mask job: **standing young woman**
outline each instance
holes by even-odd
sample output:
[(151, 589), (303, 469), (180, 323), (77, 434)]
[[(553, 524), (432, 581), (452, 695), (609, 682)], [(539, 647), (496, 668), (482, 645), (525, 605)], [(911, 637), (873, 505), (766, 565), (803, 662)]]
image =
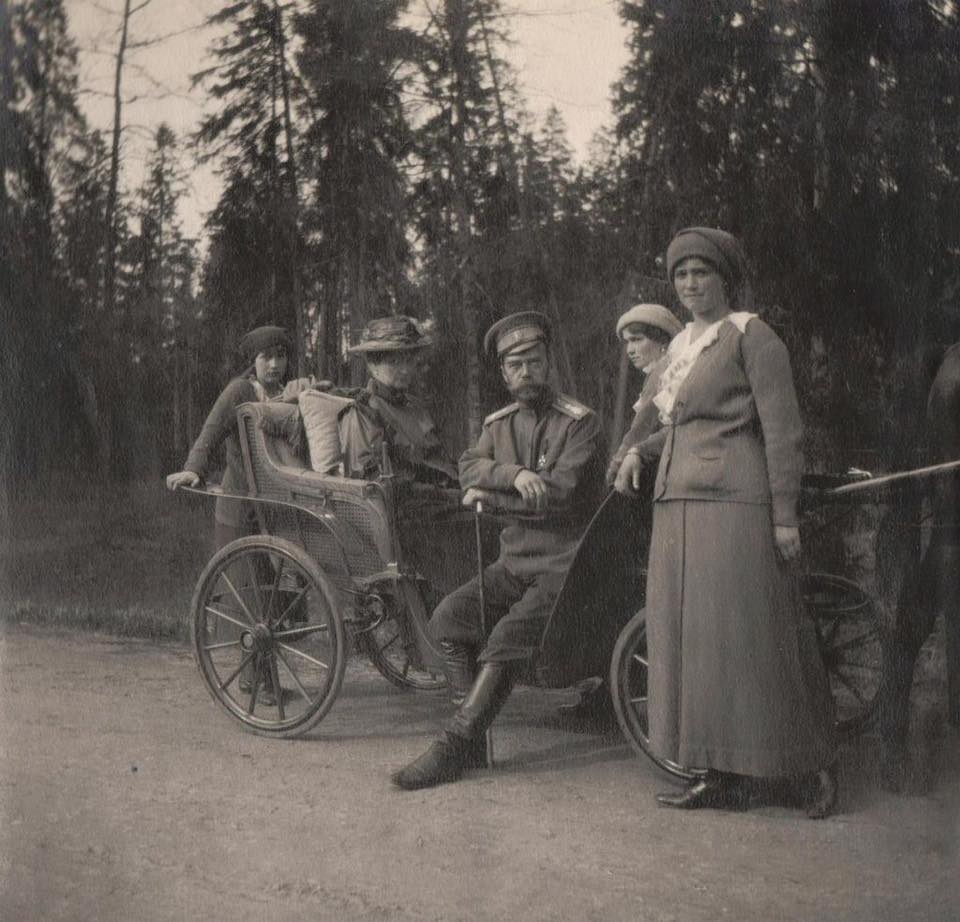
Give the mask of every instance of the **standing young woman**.
[[(175, 490), (181, 486), (196, 486), (206, 477), (214, 463), (217, 449), (226, 444), (226, 463), (221, 485), (226, 492), (243, 493), (247, 490), (236, 420), (236, 409), (241, 403), (271, 400), (281, 395), (287, 378), (291, 340), (285, 328), (269, 325), (253, 329), (241, 339), (240, 350), (247, 364), (246, 370), (228, 383), (215, 402), (191, 450), (182, 470), (167, 476), (166, 482), (168, 489)], [(215, 509), (215, 548), (219, 549), (232, 541), (255, 531), (255, 515), (249, 503), (222, 497), (217, 499)]]
[[(807, 801), (808, 816), (823, 817), (832, 810), (837, 789), (831, 768), (835, 756), (832, 699), (811, 623), (800, 608), (794, 570), (801, 551), (797, 514), (801, 466), (801, 424), (786, 347), (769, 326), (753, 314), (735, 310), (745, 278), (745, 262), (737, 239), (722, 230), (694, 227), (679, 232), (668, 246), (666, 267), (680, 299), (694, 319), (672, 343), (655, 401), (664, 425), (657, 478), (647, 592), (647, 624), (651, 744), (661, 756), (700, 771), (686, 791), (658, 795), (661, 805), (685, 808), (739, 805), (744, 798), (744, 778), (812, 778)], [(632, 448), (624, 462), (635, 485), (643, 461)]]

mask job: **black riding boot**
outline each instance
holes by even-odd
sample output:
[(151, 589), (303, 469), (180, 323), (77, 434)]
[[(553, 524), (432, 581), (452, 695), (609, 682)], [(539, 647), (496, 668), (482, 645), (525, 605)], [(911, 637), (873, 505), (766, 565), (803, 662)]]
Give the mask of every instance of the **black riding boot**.
[(485, 751), (484, 735), (509, 695), (514, 681), (514, 670), (511, 664), (484, 663), (467, 696), (447, 726), (441, 738), (433, 743), (425, 753), (391, 776), (393, 783), (406, 790), (415, 790), (457, 780), (470, 768), (477, 767), (478, 753)]
[(448, 683), (449, 691), (452, 703), (457, 707), (461, 705), (472, 688), (476, 675), (476, 654), (474, 649), (468, 645), (446, 640), (440, 640), (439, 645), (443, 658), (443, 667)]

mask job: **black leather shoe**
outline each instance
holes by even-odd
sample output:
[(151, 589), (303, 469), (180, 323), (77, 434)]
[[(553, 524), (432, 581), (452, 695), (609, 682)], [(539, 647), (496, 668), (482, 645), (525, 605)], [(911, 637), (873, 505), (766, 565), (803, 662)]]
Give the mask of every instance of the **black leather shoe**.
[(687, 787), (684, 791), (678, 792), (661, 793), (656, 795), (656, 800), (660, 805), (682, 809), (693, 809), (728, 806), (731, 799), (730, 786), (712, 774), (708, 774), (699, 778)]
[(806, 814), (809, 819), (823, 819), (833, 813), (836, 805), (838, 790), (838, 786), (835, 767), (831, 766), (816, 773), (814, 781), (813, 793), (806, 807)]
[(391, 774), (391, 782), (404, 790), (417, 790), (455, 781), (460, 779), (469, 766), (470, 760), (470, 742), (465, 740), (461, 741), (448, 734), (433, 743), (425, 753), (401, 769)]

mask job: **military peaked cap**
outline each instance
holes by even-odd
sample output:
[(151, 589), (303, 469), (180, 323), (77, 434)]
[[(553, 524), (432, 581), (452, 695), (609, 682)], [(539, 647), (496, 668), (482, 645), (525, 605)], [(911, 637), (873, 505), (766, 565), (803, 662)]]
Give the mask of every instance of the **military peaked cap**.
[(549, 320), (544, 314), (534, 311), (525, 311), (512, 314), (494, 323), (488, 330), (484, 339), (484, 349), (489, 355), (495, 349), (497, 356), (501, 358), (508, 354), (527, 349), (539, 342), (549, 345), (551, 338), (551, 328)]

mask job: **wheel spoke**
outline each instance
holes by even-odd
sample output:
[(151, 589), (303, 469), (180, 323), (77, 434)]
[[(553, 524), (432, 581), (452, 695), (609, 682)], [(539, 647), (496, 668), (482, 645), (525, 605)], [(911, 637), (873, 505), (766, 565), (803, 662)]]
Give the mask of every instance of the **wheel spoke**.
[(241, 641), (239, 639), (220, 643), (205, 645), (201, 648), (205, 651), (210, 651), (220, 649), (235, 647), (240, 645)]
[(629, 699), (631, 704), (636, 704), (647, 703), (649, 699), (647, 696), (642, 696), (638, 697), (632, 697)]
[(295, 648), (283, 643), (277, 644), (277, 649), (283, 649), (289, 653), (294, 654), (326, 670), (330, 667), (325, 663)]
[(278, 670), (275, 657), (270, 657), (270, 665), (269, 674), (272, 687), (277, 704), (279, 721), (283, 722), (285, 719), (285, 714), (283, 698), (283, 690), (279, 679)]
[(381, 652), (384, 652), (398, 640), (400, 636), (399, 632), (392, 637), (390, 641), (380, 646)]
[(251, 625), (243, 622), (217, 609), (210, 605), (206, 605), (205, 610), (226, 621), (246, 631)]
[(250, 695), (247, 711), (248, 715), (253, 716), (255, 711), (256, 702), (260, 684), (259, 670), (255, 669), (255, 676)]
[(263, 598), (258, 576), (253, 561), (253, 553), (245, 555), (248, 572), (254, 588), (254, 596), (258, 611), (258, 621), (269, 621), (269, 615), (265, 611), (263, 604)]
[(229, 578), (225, 571), (221, 576), (231, 593), (237, 601), (242, 610), (249, 620), (249, 624), (253, 626), (257, 623), (246, 604)]
[(277, 657), (283, 664), (292, 678), (297, 688), (300, 693), (309, 704), (313, 702), (308, 692), (301, 682), (297, 674), (292, 668), (283, 654), (279, 649), (275, 650)]
[(222, 682), (218, 686), (219, 691), (224, 691), (243, 670), (255, 655), (252, 651), (242, 658), (239, 666)]
[(292, 600), (278, 620), (281, 623), (306, 594), (310, 588), (310, 583), (306, 583), (298, 593), (294, 599)]
[(330, 626), (324, 624), (305, 626), (272, 633), (274, 640), (297, 640), (302, 639), (314, 633), (327, 632)]
[[(276, 568), (273, 582), (271, 586), (270, 594), (268, 602), (268, 611), (273, 612), (275, 609), (275, 604), (281, 578), (285, 561), (283, 557), (279, 557), (279, 562)], [(270, 559), (268, 555), (268, 560)]]
[(639, 663), (646, 668), (648, 667), (648, 663), (647, 659), (638, 654), (633, 654), (631, 658), (635, 660)]

